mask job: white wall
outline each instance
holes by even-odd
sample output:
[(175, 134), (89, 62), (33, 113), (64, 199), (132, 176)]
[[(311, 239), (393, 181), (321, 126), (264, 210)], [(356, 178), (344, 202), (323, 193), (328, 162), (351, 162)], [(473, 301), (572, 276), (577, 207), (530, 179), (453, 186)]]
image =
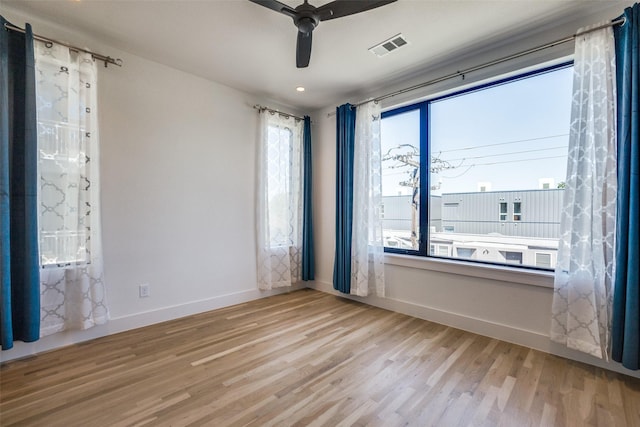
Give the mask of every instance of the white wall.
[[(103, 234), (105, 277), (112, 320), (109, 324), (86, 331), (56, 334), (30, 344), (16, 342), (13, 349), (0, 352), (3, 361), (95, 337), (269, 295), (257, 290), (255, 272), (254, 192), (257, 115), (252, 106), (262, 100), (213, 82), (114, 49), (38, 19), (3, 10), (3, 15), (17, 26), (30, 21), (35, 32), (70, 42), (124, 60), (123, 68), (99, 66), (99, 100)], [(151, 297), (143, 299), (138, 298), (138, 284), (150, 283)]]
[[(370, 297), (362, 298), (346, 296), (366, 303), (530, 347), (620, 372), (640, 378), (640, 373), (624, 369), (618, 364), (606, 362), (562, 347), (551, 342), (549, 337), (552, 298), (551, 277), (525, 278), (516, 273), (502, 272), (493, 278), (483, 270), (482, 274), (490, 277), (472, 277), (469, 272), (451, 265), (408, 260), (402, 257), (387, 256), (385, 268), (387, 294), (385, 298)], [(314, 187), (316, 262), (316, 280), (312, 287), (327, 292), (342, 295), (333, 290), (332, 284), (335, 243), (335, 168), (336, 154), (334, 105), (313, 113), (314, 124)], [(368, 93), (354, 94), (354, 98), (343, 101), (352, 103), (391, 92), (399, 88), (403, 88), (521, 51), (573, 33), (577, 28), (617, 16), (622, 12), (624, 4), (610, 12), (601, 13), (597, 16), (587, 16), (559, 28), (545, 29), (544, 33), (490, 50), (479, 55), (445, 63), (436, 70), (427, 70), (409, 80), (384, 87)], [(473, 82), (551, 60), (556, 62), (572, 53), (573, 43), (562, 46), (465, 76), (464, 82), (459, 78), (382, 102), (383, 108), (435, 94), (440, 94)], [(519, 282), (537, 283), (539, 285), (525, 284)]]

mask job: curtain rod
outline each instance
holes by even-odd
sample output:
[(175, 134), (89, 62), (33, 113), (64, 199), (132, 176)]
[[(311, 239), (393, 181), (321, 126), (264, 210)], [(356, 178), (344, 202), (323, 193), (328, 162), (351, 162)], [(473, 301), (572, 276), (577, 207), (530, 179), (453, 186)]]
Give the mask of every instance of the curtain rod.
[(300, 117), (293, 114), (287, 113), (274, 109), (257, 104), (252, 107), (262, 112), (263, 111), (268, 111), (273, 114), (278, 114), (284, 117), (289, 117), (304, 121), (304, 117)]
[[(605, 28), (625, 23), (626, 19), (622, 18), (612, 22), (594, 27), (567, 37), (511, 55), (504, 57), (476, 66), (460, 71), (455, 72), (432, 80), (414, 85), (404, 89), (399, 90), (371, 99), (354, 104), (354, 108), (372, 101), (376, 102), (428, 86), (456, 77), (463, 76), (466, 74), (486, 68), (524, 56), (562, 44), (569, 42), (582, 35)], [(335, 112), (332, 112), (327, 114), (330, 116), (335, 115)]]
[[(38, 35), (34, 33), (33, 36), (35, 40), (41, 41), (47, 44), (48, 46), (54, 43), (64, 46), (74, 51), (78, 52), (82, 52), (90, 54), (93, 58), (104, 62), (105, 69), (109, 63), (110, 64), (115, 65), (121, 67), (123, 61), (120, 59), (115, 59), (111, 57), (95, 53), (85, 49), (81, 48), (59, 41), (42, 36)], [(18, 27), (8, 23), (5, 23), (4, 26), (6, 30), (14, 31), (16, 32), (25, 33), (25, 29)]]

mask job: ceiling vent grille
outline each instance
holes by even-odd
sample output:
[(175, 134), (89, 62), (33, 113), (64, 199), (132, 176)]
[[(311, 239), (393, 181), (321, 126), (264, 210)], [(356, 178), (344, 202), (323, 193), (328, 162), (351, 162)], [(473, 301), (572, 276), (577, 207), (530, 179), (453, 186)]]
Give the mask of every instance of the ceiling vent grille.
[(408, 44), (408, 42), (402, 34), (400, 33), (368, 49), (370, 51), (379, 57), (384, 56), (393, 51)]

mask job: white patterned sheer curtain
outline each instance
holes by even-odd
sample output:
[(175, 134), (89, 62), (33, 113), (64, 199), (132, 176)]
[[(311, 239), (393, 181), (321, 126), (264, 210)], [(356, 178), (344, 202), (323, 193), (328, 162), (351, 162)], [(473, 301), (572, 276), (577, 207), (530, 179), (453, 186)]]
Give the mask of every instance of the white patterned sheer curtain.
[(353, 216), (351, 270), (351, 295), (366, 296), (370, 294), (370, 290), (379, 296), (385, 296), (384, 257), (384, 248), (382, 230), (381, 206), (382, 202), (380, 121), (381, 109), (379, 103), (372, 101), (358, 107), (356, 111), (356, 122), (354, 156), (353, 200)]
[(66, 47), (54, 44), (48, 46), (37, 41), (35, 49), (39, 163), (38, 170), (40, 178), (39, 197), (39, 224), (41, 269), (41, 337), (69, 329), (85, 329), (107, 322), (109, 315), (106, 301), (101, 244), (99, 177), (99, 146), (96, 97), (97, 67), (90, 55), (71, 51)]
[(302, 148), (303, 122), (294, 118), (271, 113), (267, 111), (260, 111), (258, 151), (257, 237), (257, 276), (259, 289), (264, 290), (281, 287), (287, 287), (301, 280), (302, 242), (303, 175)]
[(574, 65), (573, 99), (566, 185), (561, 222), (561, 236), (559, 244), (552, 312), (551, 340), (596, 357), (608, 359), (612, 300), (612, 283), (615, 272), (614, 256), (615, 236), (617, 176), (616, 171), (616, 97), (614, 38), (610, 27), (577, 37)]

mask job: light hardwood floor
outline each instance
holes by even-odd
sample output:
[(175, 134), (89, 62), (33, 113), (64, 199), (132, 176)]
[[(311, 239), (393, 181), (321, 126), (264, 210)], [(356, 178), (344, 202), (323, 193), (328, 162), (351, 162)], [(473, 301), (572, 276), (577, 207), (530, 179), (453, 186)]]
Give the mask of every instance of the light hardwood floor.
[(282, 426), (297, 425), (454, 426), (458, 425), (511, 426), (640, 426), (640, 380), (514, 345), (310, 290), (301, 290), (102, 338), (22, 360), (5, 363), (0, 368), (0, 425), (5, 426)]

